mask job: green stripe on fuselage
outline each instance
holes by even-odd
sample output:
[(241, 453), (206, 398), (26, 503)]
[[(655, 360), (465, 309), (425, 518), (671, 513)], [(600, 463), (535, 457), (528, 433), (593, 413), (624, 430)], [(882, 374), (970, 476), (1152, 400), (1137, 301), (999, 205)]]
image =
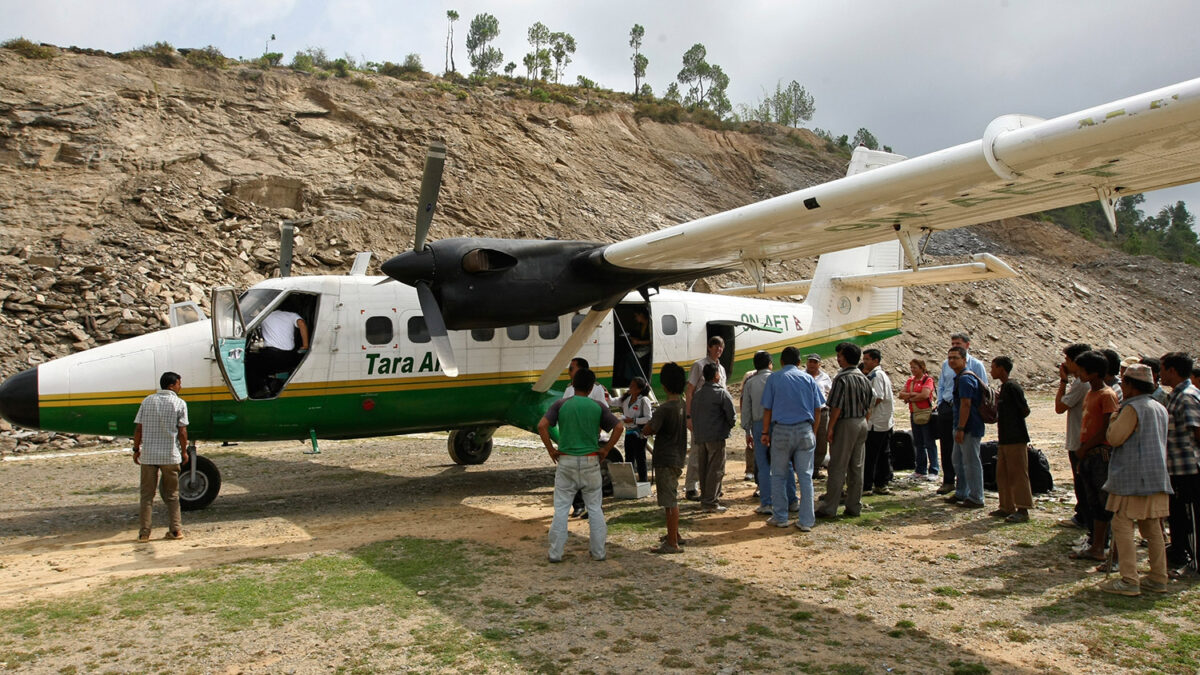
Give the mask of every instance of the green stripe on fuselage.
[[(313, 428), (320, 438), (353, 438), (381, 436), (479, 426), (513, 425), (532, 432), (547, 408), (558, 399), (568, 382), (563, 378), (547, 393), (533, 392), (529, 382), (341, 394), (285, 395), (274, 399), (235, 402), (231, 398), (190, 400), (186, 390), (182, 393), (189, 406), (189, 437), (198, 440), (307, 440)], [(138, 404), (82, 405), (39, 408), (41, 428), (63, 432), (132, 437)], [(848, 341), (863, 345), (898, 335), (898, 328), (875, 333), (803, 345), (802, 351), (830, 357), (838, 343)], [(729, 378), (735, 384), (753, 368), (752, 352), (744, 358), (735, 360)], [(667, 398), (655, 368), (649, 380), (660, 400)], [(611, 378), (602, 378), (601, 383), (611, 386)], [(691, 362), (679, 364), (687, 369)], [(778, 355), (782, 347), (771, 351)]]

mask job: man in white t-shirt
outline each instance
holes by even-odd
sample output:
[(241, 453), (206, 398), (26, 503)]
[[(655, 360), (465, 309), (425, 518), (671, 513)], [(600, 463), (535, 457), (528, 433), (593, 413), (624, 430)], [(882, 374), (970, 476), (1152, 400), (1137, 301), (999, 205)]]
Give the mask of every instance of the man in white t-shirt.
[[(309, 350), (309, 333), (306, 323), (299, 314), (283, 309), (276, 309), (266, 316), (260, 325), (260, 330), (265, 346), (258, 352), (253, 361), (254, 375), (248, 379), (254, 388), (252, 398), (266, 398), (276, 394), (268, 386), (268, 377), (278, 372), (290, 372), (295, 369), (302, 357)], [(298, 330), (300, 337), (300, 344), (297, 350), (295, 334)]]

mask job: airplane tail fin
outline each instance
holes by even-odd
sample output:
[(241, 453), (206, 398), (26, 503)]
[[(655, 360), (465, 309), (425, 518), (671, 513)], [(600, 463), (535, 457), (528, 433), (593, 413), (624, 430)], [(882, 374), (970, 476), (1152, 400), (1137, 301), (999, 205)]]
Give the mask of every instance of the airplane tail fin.
[[(896, 287), (853, 286), (837, 281), (833, 278), (897, 271), (903, 268), (904, 254), (899, 239), (821, 255), (805, 300), (813, 309), (814, 324), (812, 330), (817, 335), (824, 333), (829, 343), (849, 340), (861, 343), (881, 339), (899, 332), (904, 289)], [(852, 175), (902, 161), (905, 157), (891, 153), (870, 150), (860, 146), (853, 153), (847, 175)]]

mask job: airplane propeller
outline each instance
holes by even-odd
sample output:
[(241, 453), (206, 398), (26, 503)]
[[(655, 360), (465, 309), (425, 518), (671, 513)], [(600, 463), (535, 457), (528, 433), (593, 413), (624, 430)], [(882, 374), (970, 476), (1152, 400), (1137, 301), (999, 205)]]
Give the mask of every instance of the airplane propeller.
[[(431, 286), (435, 272), (433, 253), (425, 243), (433, 217), (439, 192), (446, 156), (446, 148), (443, 142), (435, 141), (430, 144), (427, 154), (418, 206), (413, 253), (400, 256), (384, 263), (383, 270), (389, 277), (412, 286), (416, 289), (422, 312), (443, 372), (450, 377), (456, 377), (458, 372), (452, 348), (441, 309)], [(405, 262), (399, 262), (397, 258), (403, 258)]]

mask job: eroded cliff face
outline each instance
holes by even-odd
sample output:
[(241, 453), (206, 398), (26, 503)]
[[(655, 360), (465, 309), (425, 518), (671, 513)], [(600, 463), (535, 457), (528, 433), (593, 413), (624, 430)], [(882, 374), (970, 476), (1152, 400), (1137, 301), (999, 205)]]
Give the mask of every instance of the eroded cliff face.
[[(60, 355), (163, 327), (168, 304), (189, 299), (207, 305), (207, 290), (216, 284), (246, 285), (276, 273), (280, 221), (311, 218), (300, 230), (295, 259), (295, 274), (347, 271), (355, 251), (374, 250), (378, 260), (410, 246), (426, 146), (433, 138), (446, 142), (450, 153), (431, 236), (550, 237), (614, 241), (836, 178), (844, 173), (844, 159), (824, 153), (813, 135), (766, 126), (751, 134), (636, 119), (628, 103), (607, 102), (605, 111), (585, 115), (583, 107), (522, 101), (505, 92), (476, 87), (461, 99), (437, 81), (403, 81), (371, 74), (354, 83), (277, 68), (267, 71), (241, 67), (215, 71), (64, 51), (51, 60), (30, 60), (0, 48), (0, 375), (5, 376)], [(939, 361), (951, 330), (971, 330), (979, 352), (1016, 356), (1019, 378), (1045, 381), (1063, 343), (1083, 339), (1127, 353), (1190, 349), (1197, 326), (1196, 271), (1103, 251), (1046, 223), (1014, 222), (935, 237), (932, 263), (953, 262), (981, 249), (1000, 253), (1022, 269), (1021, 280), (909, 291), (903, 334), (884, 343), (885, 363), (897, 368), (916, 352)], [(796, 279), (811, 270), (813, 261), (799, 261), (771, 270), (772, 280)]]

